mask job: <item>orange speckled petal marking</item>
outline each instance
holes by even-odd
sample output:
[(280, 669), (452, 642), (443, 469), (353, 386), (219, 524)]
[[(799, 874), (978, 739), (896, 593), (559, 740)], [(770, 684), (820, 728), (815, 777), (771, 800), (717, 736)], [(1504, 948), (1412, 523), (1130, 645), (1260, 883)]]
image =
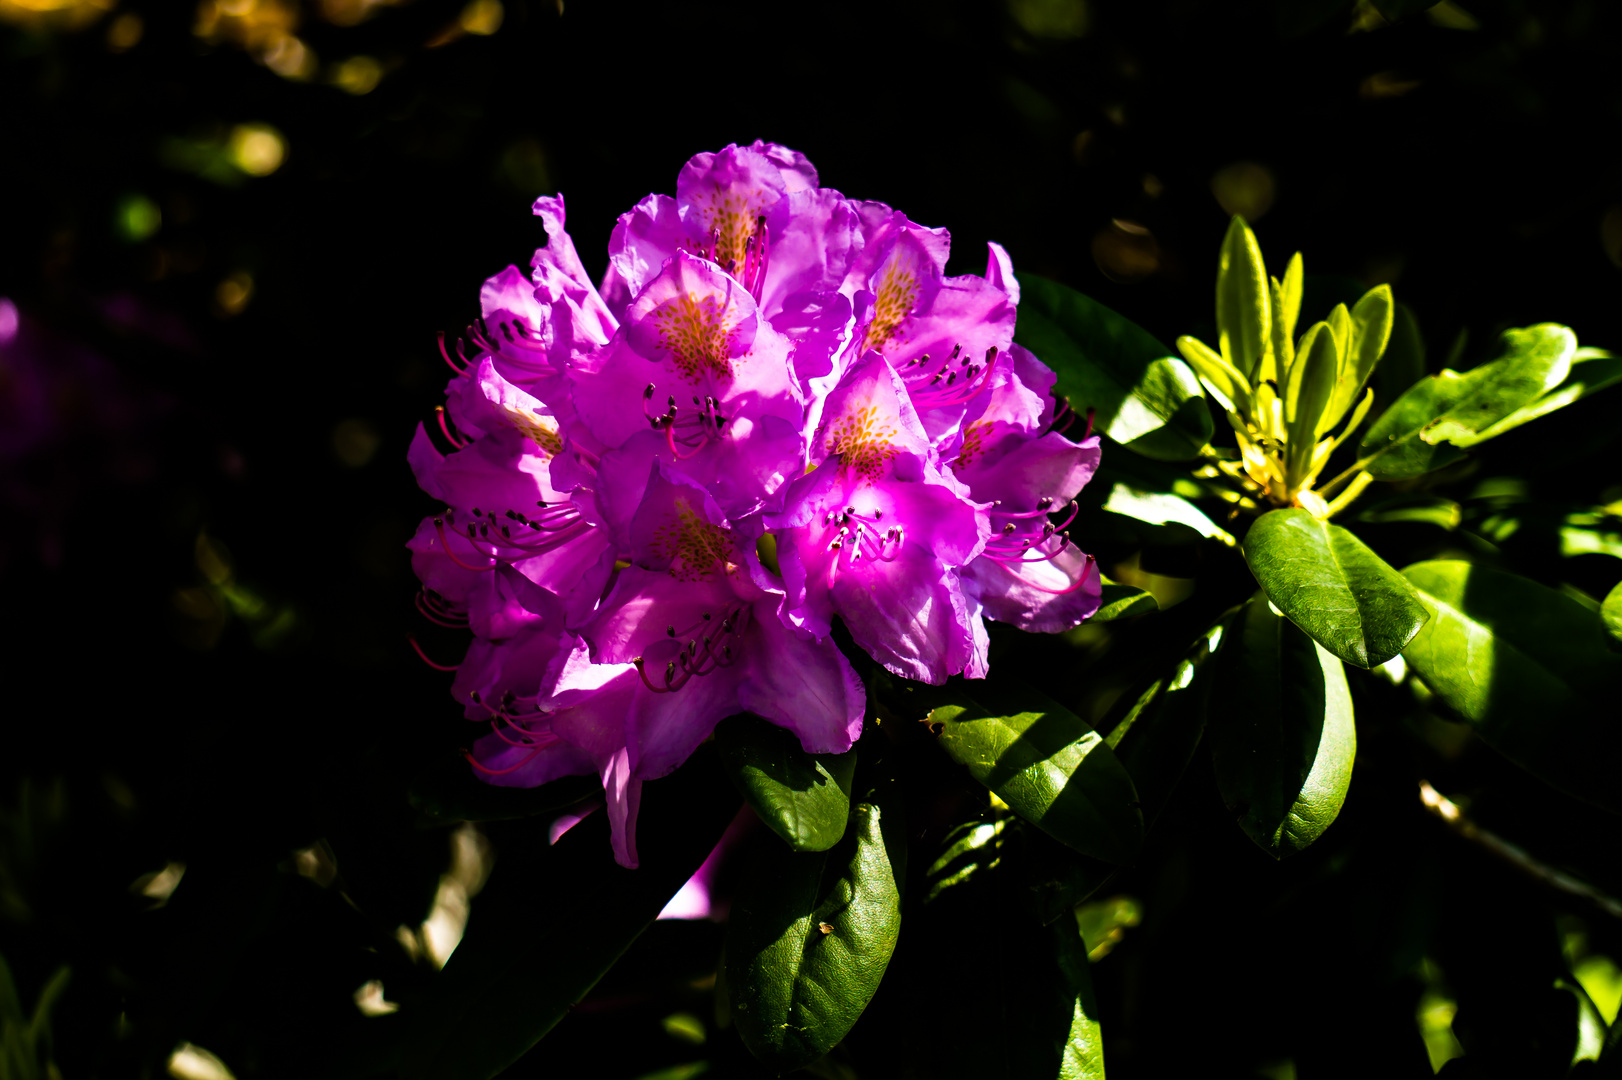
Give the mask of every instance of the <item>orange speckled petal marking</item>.
[(828, 456), (838, 456), (843, 470), (853, 472), (869, 482), (880, 480), (900, 450), (893, 442), (897, 429), (891, 418), (882, 414), (878, 406), (871, 404), (863, 407), (852, 408), (828, 427), (824, 443)]
[(634, 353), (651, 361), (665, 363), (682, 379), (694, 387), (709, 385), (719, 390), (732, 382), (739, 366), (747, 361), (757, 333), (758, 319), (755, 303), (740, 284), (711, 264), (683, 253), (677, 255), (634, 301), (627, 313), (628, 341)]
[(662, 560), (669, 560), (669, 575), (680, 581), (706, 580), (728, 569), (734, 552), (733, 536), (729, 529), (711, 522), (702, 514), (695, 511), (685, 499), (677, 499), (674, 514), (655, 530), (652, 546)]

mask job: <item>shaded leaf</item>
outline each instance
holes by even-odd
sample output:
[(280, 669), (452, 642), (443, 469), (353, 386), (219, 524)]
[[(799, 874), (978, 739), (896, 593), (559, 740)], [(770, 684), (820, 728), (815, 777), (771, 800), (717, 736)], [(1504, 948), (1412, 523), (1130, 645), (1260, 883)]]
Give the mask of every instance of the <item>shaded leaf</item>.
[(806, 753), (793, 733), (757, 716), (742, 714), (720, 722), (715, 731), (715, 741), (723, 769), (760, 819), (796, 851), (825, 851), (842, 839), (850, 812), (849, 793), (856, 762), (855, 749), (840, 755)]
[(1130, 776), (1100, 735), (1083, 719), (1029, 687), (975, 683), (971, 691), (960, 685), (918, 693), (918, 701), (929, 705), (928, 723), (942, 725), (938, 740), (943, 749), (1017, 813), (1073, 849), (1108, 862), (1131, 863), (1141, 847), (1145, 826)]
[(1264, 593), (1256, 593), (1225, 636), (1217, 661), (1216, 685), (1210, 708), (1209, 743), (1223, 800), (1248, 836), (1276, 859), (1305, 849), (1327, 829), (1339, 812), (1349, 786), (1356, 745), (1352, 706), (1342, 663), (1286, 619), (1274, 614)]
[(752, 865), (729, 917), (725, 950), (725, 977), (735, 1025), (752, 1054), (782, 1072), (810, 1064), (845, 1037), (877, 990), (897, 943), (901, 920), (900, 882), (905, 839), (894, 809), (887, 812), (865, 802), (853, 809), (847, 840), (828, 852), (792, 852), (774, 847)]
[(1449, 531), (1458, 527), (1462, 519), (1462, 508), (1458, 502), (1438, 496), (1419, 494), (1401, 494), (1367, 505), (1352, 520), (1369, 524), (1417, 523), (1434, 525)]
[(470, 920), (465, 937), (412, 1013), (411, 1026), (403, 1031), (403, 1075), (421, 1080), (487, 1080), (513, 1063), (564, 1017), (652, 922), (668, 900), (702, 863), (738, 807), (713, 754), (702, 748), (675, 775), (644, 784), (638, 826), (641, 867), (628, 871), (613, 862), (605, 813), (592, 814), (549, 847), (543, 830), (533, 831), (530, 847), (504, 851), (479, 899), (479, 916)]
[(1391, 480), (1417, 476), (1459, 459), (1463, 449), (1483, 441), (1485, 432), (1566, 379), (1577, 343), (1574, 334), (1562, 325), (1542, 324), (1528, 328), (1506, 331), (1502, 340), (1505, 355), (1464, 373), (1446, 370), (1412, 385), (1371, 427), (1358, 450), (1367, 470), (1378, 479)]
[(1555, 787), (1607, 809), (1622, 812), (1622, 785), (1617, 784), (1616, 767), (1622, 756), (1622, 733), (1611, 711), (1622, 688), (1622, 659), (1605, 647), (1601, 615), (1560, 592), (1518, 576), (1454, 560), (1416, 563), (1403, 571), (1433, 616), (1402, 654), (1437, 697), (1469, 723), (1490, 746)]
[(1119, 314), (1067, 286), (1033, 274), (1020, 273), (1022, 297), (1015, 339), (1057, 372), (1056, 394), (1069, 400), (1078, 413), (1093, 409), (1095, 427), (1113, 440), (1142, 455), (1161, 460), (1182, 460), (1194, 457), (1209, 441), (1214, 427), (1197, 377), (1158, 340)]
[[(1152, 828), (1179, 783), (1201, 739), (1206, 721), (1205, 699), (1210, 692), (1209, 657), (1224, 632), (1221, 623), (1200, 637), (1188, 654), (1167, 674), (1124, 696), (1100, 727), (1108, 729), (1106, 741), (1133, 779), (1146, 829)], [(1056, 844), (1050, 850), (1034, 844), (1026, 844), (1039, 916), (1045, 924), (1069, 912), (1074, 905), (1097, 892), (1118, 871), (1114, 865), (1076, 853)]]
[(1101, 1034), (1085, 945), (1074, 918), (1060, 918), (1045, 926), (1024, 912), (1024, 889), (1029, 875), (1027, 839), (1047, 840), (1023, 822), (997, 818), (963, 823), (948, 834), (942, 852), (926, 874), (932, 893), (918, 916), (911, 1015), (907, 1035), (920, 1076), (982, 1080), (987, 1077), (1093, 1080), (1104, 1076)]
[(1401, 652), (1427, 616), (1405, 580), (1348, 530), (1318, 519), (1302, 508), (1272, 510), (1253, 523), (1242, 545), (1246, 560), (1271, 602), (1298, 626), (1343, 661), (1362, 668), (1376, 667)]
[(1153, 595), (1144, 590), (1128, 585), (1116, 583), (1105, 579), (1102, 588), (1102, 601), (1099, 609), (1089, 618), (1088, 622), (1106, 622), (1149, 613), (1158, 610), (1158, 604)]

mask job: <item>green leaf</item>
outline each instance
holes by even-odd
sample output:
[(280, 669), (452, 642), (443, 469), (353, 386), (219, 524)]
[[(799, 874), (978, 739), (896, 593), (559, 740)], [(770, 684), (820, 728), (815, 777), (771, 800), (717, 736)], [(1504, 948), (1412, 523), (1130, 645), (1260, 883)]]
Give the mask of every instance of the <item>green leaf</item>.
[(850, 810), (849, 793), (856, 762), (855, 750), (839, 755), (806, 753), (795, 734), (759, 717), (744, 713), (720, 722), (715, 731), (715, 741), (723, 769), (760, 819), (795, 851), (825, 852), (843, 837)]
[(1602, 614), (1553, 589), (1518, 576), (1453, 560), (1416, 563), (1403, 571), (1433, 616), (1402, 654), (1437, 697), (1469, 723), (1490, 746), (1555, 787), (1607, 809), (1622, 813), (1622, 787), (1616, 780), (1617, 761), (1622, 760), (1622, 730), (1611, 712), (1622, 689), (1622, 660), (1604, 644)]
[(1253, 523), (1242, 545), (1246, 561), (1272, 603), (1299, 627), (1343, 661), (1365, 669), (1383, 664), (1401, 651), (1425, 620), (1426, 612), (1403, 577), (1346, 529), (1320, 520), (1302, 508), (1272, 510)]
[(1217, 683), (1211, 705), (1208, 738), (1222, 798), (1248, 836), (1276, 859), (1306, 848), (1328, 828), (1339, 812), (1349, 786), (1356, 746), (1351, 700), (1342, 663), (1283, 617), (1274, 614), (1264, 593), (1255, 594), (1225, 637), (1217, 661)]
[(1270, 284), (1257, 241), (1242, 217), (1236, 214), (1232, 218), (1220, 251), (1216, 296), (1216, 310), (1220, 354), (1254, 385), (1278, 376), (1264, 360), (1270, 358), (1271, 312)]
[(1179, 496), (1167, 493), (1143, 491), (1120, 483), (1115, 483), (1103, 507), (1104, 511), (1120, 514), (1154, 525), (1163, 525), (1174, 522), (1187, 526), (1206, 538), (1218, 540), (1230, 547), (1236, 543), (1231, 534), (1217, 525), (1193, 504)]
[(845, 1037), (877, 990), (895, 948), (901, 924), (901, 861), (906, 839), (894, 812), (864, 802), (853, 810), (848, 838), (830, 852), (797, 853), (774, 847), (754, 862), (731, 911), (725, 946), (725, 980), (734, 1023), (750, 1052), (774, 1069), (788, 1071), (811, 1063)]
[(1459, 459), (1462, 450), (1483, 441), (1494, 426), (1566, 379), (1577, 342), (1570, 329), (1549, 323), (1528, 328), (1506, 331), (1502, 338), (1505, 355), (1462, 374), (1448, 370), (1420, 381), (1406, 391), (1371, 427), (1358, 450), (1367, 470), (1378, 479), (1391, 480), (1417, 476)]
[(1094, 426), (1114, 441), (1146, 457), (1162, 460), (1184, 460), (1194, 457), (1209, 442), (1213, 427), (1197, 376), (1157, 339), (1109, 308), (1064, 285), (1036, 275), (1020, 273), (1022, 296), (1015, 338), (1057, 373), (1056, 395), (1067, 397), (1076, 411), (1094, 410)]
[[(1124, 694), (1099, 728), (1109, 730), (1105, 740), (1132, 778), (1147, 829), (1153, 826), (1184, 774), (1203, 734), (1206, 712), (1204, 701), (1210, 689), (1208, 658), (1224, 630), (1219, 624), (1197, 639), (1189, 654), (1168, 673)], [(1097, 892), (1116, 874), (1118, 867), (1053, 844), (1051, 850), (1028, 842), (1026, 847), (1034, 875), (1031, 887), (1036, 895), (1039, 918), (1046, 923), (1069, 913), (1072, 907)]]
[(1478, 443), (1497, 436), (1576, 402), (1598, 391), (1622, 381), (1622, 357), (1597, 349), (1577, 349), (1573, 356), (1569, 375), (1564, 382), (1531, 404), (1518, 409), (1475, 436), (1473, 441)]
[(529, 1049), (578, 1004), (643, 931), (709, 853), (739, 806), (712, 753), (702, 747), (672, 777), (644, 783), (636, 834), (642, 865), (631, 871), (614, 864), (605, 812), (592, 814), (550, 846), (544, 829), (531, 830), (527, 843), (504, 851), (478, 901), (479, 915), (470, 921), (465, 937), (414, 1008), (410, 1026), (401, 1030), (403, 1074), (412, 1080), (485, 1080), (498, 1074)]
[(1101, 1080), (1105, 1076), (1100, 1027), (1085, 944), (1073, 917), (1063, 917), (1044, 925), (1024, 910), (1032, 871), (1027, 841), (1047, 839), (1021, 822), (996, 819), (966, 822), (953, 829), (927, 874), (931, 894), (919, 913), (909, 972), (908, 1060), (918, 1062), (918, 1075), (947, 1080), (983, 1080), (988, 1077), (1045, 1080)]
[(1011, 808), (1067, 846), (1107, 862), (1125, 864), (1135, 860), (1143, 842), (1144, 821), (1131, 778), (1102, 737), (1081, 718), (1029, 687), (977, 683), (928, 693), (928, 723), (942, 725), (938, 739), (943, 749)]
[(1333, 398), (1318, 429), (1320, 434), (1332, 427), (1353, 406), (1390, 341), (1395, 319), (1395, 305), (1389, 285), (1381, 285), (1365, 294), (1352, 309), (1350, 315), (1350, 342), (1343, 342), (1345, 352)]
[(1612, 648), (1622, 648), (1622, 583), (1620, 583), (1606, 595), (1601, 608), (1601, 616), (1604, 628)]
[(1341, 345), (1330, 323), (1320, 322), (1313, 325), (1302, 338), (1295, 360), (1287, 374), (1284, 397), (1284, 409), (1287, 428), (1288, 469), (1292, 486), (1304, 478), (1310, 466), (1324, 413), (1335, 393)]
[(1253, 410), (1251, 390), (1244, 375), (1202, 342), (1187, 334), (1176, 339), (1177, 349), (1192, 367), (1206, 388), (1224, 410), (1249, 415)]
[(1088, 622), (1107, 622), (1149, 613), (1158, 610), (1158, 604), (1153, 595), (1144, 590), (1131, 586), (1117, 583), (1104, 579), (1102, 587), (1102, 600), (1100, 608), (1089, 618)]
[(1395, 307), (1392, 330), (1385, 352), (1374, 370), (1372, 381), (1382, 408), (1394, 401), (1407, 389), (1423, 378), (1427, 372), (1425, 343), (1416, 318), (1411, 308), (1399, 302)]
[(1369, 524), (1416, 523), (1435, 525), (1449, 531), (1458, 527), (1462, 520), (1462, 508), (1458, 502), (1438, 496), (1419, 494), (1401, 494), (1370, 504), (1356, 514), (1353, 520)]

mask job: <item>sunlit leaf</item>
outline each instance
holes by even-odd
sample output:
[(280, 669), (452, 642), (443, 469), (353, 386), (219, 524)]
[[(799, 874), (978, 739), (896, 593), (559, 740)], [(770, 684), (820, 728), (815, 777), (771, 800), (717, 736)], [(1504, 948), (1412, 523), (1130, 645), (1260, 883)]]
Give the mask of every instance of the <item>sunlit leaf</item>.
[(1217, 659), (1217, 682), (1211, 702), (1207, 736), (1223, 800), (1248, 836), (1276, 859), (1303, 850), (1321, 835), (1337, 817), (1349, 785), (1357, 745), (1351, 700), (1341, 662), (1271, 609), (1265, 594), (1257, 593), (1226, 634)]
[(887, 968), (899, 935), (905, 834), (894, 811), (863, 803), (854, 808), (846, 840), (828, 852), (793, 852), (774, 846), (752, 864), (729, 917), (725, 953), (725, 976), (733, 1021), (751, 1053), (774, 1069), (787, 1072), (818, 1059), (845, 1036), (867, 1006)]
[(1076, 411), (1094, 410), (1094, 426), (1110, 438), (1147, 457), (1164, 460), (1182, 460), (1194, 457), (1209, 441), (1214, 428), (1196, 374), (1150, 334), (1112, 310), (1073, 289), (1037, 275), (1021, 273), (1022, 298), (1015, 337), (1057, 373), (1056, 394), (1068, 398)]
[(1113, 486), (1103, 509), (1108, 512), (1121, 514), (1150, 524), (1162, 525), (1174, 522), (1191, 527), (1202, 536), (1220, 541), (1229, 546), (1236, 544), (1234, 538), (1190, 502), (1174, 494), (1144, 491), (1118, 483)]
[(1403, 571), (1433, 616), (1403, 651), (1404, 659), (1438, 697), (1467, 722), (1496, 750), (1554, 786), (1596, 804), (1622, 813), (1622, 786), (1617, 783), (1617, 763), (1622, 760), (1622, 731), (1612, 713), (1622, 687), (1622, 659), (1606, 647), (1601, 614), (1556, 590), (1518, 576), (1455, 560), (1416, 563)]
[(1463, 373), (1447, 370), (1414, 384), (1373, 424), (1358, 450), (1367, 470), (1378, 479), (1393, 480), (1420, 475), (1460, 458), (1463, 449), (1482, 442), (1495, 425), (1566, 380), (1577, 341), (1569, 329), (1551, 323), (1505, 332), (1503, 339), (1504, 356)]
[(909, 713), (940, 725), (939, 745), (1017, 813), (1073, 849), (1111, 863), (1126, 864), (1135, 859), (1143, 841), (1144, 821), (1130, 777), (1102, 736), (1083, 719), (1029, 687), (977, 682), (940, 688), (910, 687), (912, 705), (901, 704)]
[(1622, 648), (1622, 583), (1618, 583), (1606, 597), (1602, 603), (1601, 614), (1603, 625), (1613, 648)]
[(1136, 587), (1112, 582), (1106, 579), (1102, 586), (1102, 601), (1099, 609), (1089, 618), (1088, 622), (1106, 622), (1158, 611), (1158, 604), (1152, 594)]
[(1270, 357), (1271, 301), (1268, 277), (1257, 241), (1241, 216), (1233, 215), (1219, 255), (1216, 304), (1220, 354), (1254, 385), (1278, 375), (1263, 360)]
[(1603, 350), (1579, 348), (1573, 355), (1569, 374), (1563, 382), (1540, 398), (1508, 415), (1475, 436), (1474, 442), (1485, 441), (1574, 403), (1598, 391), (1622, 381), (1622, 358)]
[(1246, 560), (1270, 600), (1297, 625), (1338, 658), (1357, 667), (1372, 669), (1400, 653), (1427, 616), (1404, 578), (1346, 529), (1316, 518), (1306, 510), (1293, 508), (1270, 511), (1252, 525), (1242, 546)]
[(760, 819), (797, 851), (824, 851), (833, 846), (844, 834), (850, 810), (849, 793), (856, 762), (855, 750), (839, 755), (807, 755), (794, 734), (759, 717), (745, 714), (729, 718), (716, 727), (715, 740), (722, 766)]

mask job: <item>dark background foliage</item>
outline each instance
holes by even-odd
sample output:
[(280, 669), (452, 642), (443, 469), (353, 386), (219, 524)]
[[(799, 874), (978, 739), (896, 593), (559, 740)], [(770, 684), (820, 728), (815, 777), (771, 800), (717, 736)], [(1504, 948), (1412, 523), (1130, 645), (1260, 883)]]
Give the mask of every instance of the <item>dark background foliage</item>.
[[(1247, 208), (1266, 252), (1306, 251), (1308, 273), (1391, 283), (1423, 325), (1432, 363), (1479, 361), (1504, 326), (1559, 321), (1588, 344), (1622, 347), (1622, 8), (1601, 0), (1470, 0), (1388, 23), (1366, 4), (1245, 0), (846, 0), (771, 8), (735, 0), (509, 2), (494, 34), (456, 33), (462, 5), (421, 0), (342, 26), (360, 5), (304, 3), (310, 78), (289, 80), (227, 34), (206, 38), (189, 6), (128, 1), (83, 29), (0, 23), (0, 288), (22, 311), (44, 396), (25, 400), (43, 435), (0, 440), (0, 949), (29, 1001), (60, 964), (73, 981), (52, 1016), (63, 1077), (155, 1075), (180, 1039), (218, 1053), (239, 1077), (361, 1073), (368, 1039), (408, 1016), (429, 969), (402, 951), (394, 929), (424, 919), (448, 857), (445, 825), (412, 807), (412, 779), (457, 771), (469, 734), (431, 657), (454, 663), (460, 640), (417, 617), (405, 540), (430, 506), (403, 461), (414, 423), (431, 414), (447, 373), (433, 342), (476, 315), (480, 281), (545, 238), (529, 201), (549, 191), (568, 197), (569, 225), (589, 269), (600, 273), (616, 216), (649, 191), (670, 191), (686, 157), (760, 136), (806, 151), (826, 184), (952, 230), (955, 272), (977, 272), (990, 238), (1019, 265), (1086, 291), (1165, 339), (1193, 331), (1209, 340), (1215, 255), (1230, 209)], [(1360, 758), (1345, 813), (1311, 852), (1276, 865), (1222, 811), (1204, 755), (1197, 757), (1140, 864), (1110, 888), (1141, 900), (1146, 920), (1094, 969), (1112, 1075), (1429, 1075), (1415, 1018), (1421, 994), (1445, 984), (1466, 1054), (1448, 1075), (1559, 1075), (1569, 1059), (1570, 999), (1550, 989), (1573, 943), (1622, 958), (1617, 922), (1537, 886), (1448, 833), (1418, 805), (1415, 780), (1472, 798), (1474, 813), (1550, 863), (1622, 892), (1615, 822), (1555, 793), (1416, 706), (1407, 691), (1359, 683)], [(714, 923), (661, 923), (514, 1074), (633, 1077), (705, 1059), (712, 1075), (753, 1075), (736, 1038), (712, 1019)], [(1615, 555), (1563, 558), (1537, 511), (1621, 498), (1611, 401), (1594, 401), (1493, 444), (1484, 472), (1524, 501), (1520, 537), (1501, 537), (1492, 558), (1600, 596), (1622, 575)], [(1254, 588), (1233, 554), (1199, 546), (1138, 553), (1139, 565), (1201, 588), (1159, 622), (1030, 645), (999, 635), (997, 661), (1068, 701), (1094, 704)], [(904, 934), (890, 979), (840, 1054), (863, 1077), (897, 1075), (932, 1026), (973, 1022), (976, 989), (923, 977), (956, 934), (997, 934), (996, 917), (931, 939)], [(920, 846), (938, 842), (968, 788), (916, 742), (910, 820)], [(222, 163), (241, 123), (273, 125), (286, 160), (263, 178)], [(1396, 566), (1464, 541), (1384, 525)], [(184, 884), (157, 910), (130, 882), (169, 863), (185, 864)], [(405, 1010), (395, 1019), (362, 1018), (350, 996), (378, 977)], [(382, 80), (367, 94), (332, 85), (332, 64), (375, 57)], [(536, 820), (488, 824), (500, 886), (502, 852), (520, 850)], [(5, 423), (20, 432), (17, 361), (0, 374)], [(707, 1044), (669, 1035), (661, 1020), (677, 1010), (703, 1020)], [(1097, 538), (1106, 566), (1133, 557), (1138, 539)]]

